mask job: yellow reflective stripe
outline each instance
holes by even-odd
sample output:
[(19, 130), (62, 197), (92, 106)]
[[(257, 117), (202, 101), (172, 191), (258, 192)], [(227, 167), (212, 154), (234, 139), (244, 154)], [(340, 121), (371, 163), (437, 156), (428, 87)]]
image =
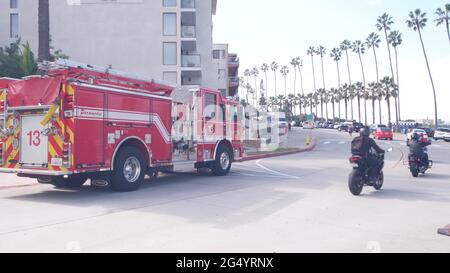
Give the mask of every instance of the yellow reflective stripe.
[(51, 118), (55, 113), (59, 106), (58, 104), (53, 104), (53, 105), (49, 110), (45, 117), (44, 118), (41, 122), (41, 125), (44, 126), (48, 124)]

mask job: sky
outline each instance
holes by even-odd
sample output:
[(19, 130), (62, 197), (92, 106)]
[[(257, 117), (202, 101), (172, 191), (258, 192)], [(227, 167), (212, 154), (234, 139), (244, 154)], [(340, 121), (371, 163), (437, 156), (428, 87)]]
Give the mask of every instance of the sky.
[[(394, 18), (393, 30), (399, 30), (403, 35), (403, 44), (398, 48), (399, 60), (399, 81), (401, 96), (402, 119), (413, 119), (434, 118), (434, 104), (431, 85), (418, 33), (408, 28), (405, 22), (408, 18), (409, 11), (419, 8), (428, 14), (429, 21), (423, 32), (423, 38), (437, 92), (439, 117), (450, 122), (450, 87), (448, 83), (450, 74), (450, 46), (444, 25), (437, 27), (434, 21), (436, 8), (445, 6), (450, 0), (308, 0), (218, 0), (217, 14), (214, 18), (214, 43), (229, 43), (231, 52), (238, 53), (240, 58), (240, 74), (246, 69), (256, 67), (260, 70), (261, 64), (276, 61), (281, 65), (289, 65), (291, 72), (288, 78), (288, 91), (294, 89), (294, 75), (290, 60), (295, 57), (301, 57), (304, 61), (303, 73), (305, 93), (313, 92), (312, 62), (311, 57), (306, 54), (308, 47), (323, 45), (327, 50), (327, 56), (324, 60), (325, 82), (327, 88), (337, 87), (337, 71), (335, 62), (328, 55), (332, 48), (338, 47), (343, 40), (365, 40), (371, 32), (378, 32), (375, 26), (377, 18), (386, 11)], [(382, 40), (381, 46), (377, 51), (381, 77), (390, 76), (391, 72), (384, 33), (379, 33)], [(363, 62), (367, 82), (376, 81), (375, 63), (372, 50), (363, 55)], [(362, 73), (357, 53), (350, 54), (350, 67), (353, 82), (362, 81)], [(323, 87), (320, 59), (316, 56), (315, 64), (317, 88)], [(341, 79), (344, 84), (348, 79), (345, 58), (341, 63)], [(278, 92), (284, 92), (284, 83), (280, 80), (282, 74), (278, 74)], [(273, 73), (269, 72), (268, 88), (273, 92)], [(387, 118), (386, 110), (383, 109), (383, 119)], [(300, 84), (298, 83), (296, 92), (300, 92)]]

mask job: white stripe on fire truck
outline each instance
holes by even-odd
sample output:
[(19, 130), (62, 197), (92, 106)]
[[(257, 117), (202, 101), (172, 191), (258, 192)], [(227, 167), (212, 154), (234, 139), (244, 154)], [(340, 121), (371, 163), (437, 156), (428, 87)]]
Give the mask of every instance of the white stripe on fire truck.
[[(99, 108), (85, 107), (78, 107), (75, 112), (78, 119), (85, 120), (103, 121), (102, 117), (106, 117), (107, 121), (142, 123), (147, 124), (151, 123), (155, 124), (158, 130), (166, 143), (171, 143), (171, 136), (165, 125), (163, 123), (160, 117), (157, 113), (128, 112), (115, 110), (104, 110)], [(106, 115), (103, 114), (105, 111)]]

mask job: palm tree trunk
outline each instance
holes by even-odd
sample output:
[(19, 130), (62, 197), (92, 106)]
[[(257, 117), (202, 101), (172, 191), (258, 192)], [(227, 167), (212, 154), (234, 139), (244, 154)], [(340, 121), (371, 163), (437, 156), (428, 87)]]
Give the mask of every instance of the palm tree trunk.
[(446, 25), (448, 36), (449, 42), (450, 44), (450, 24), (448, 20), (446, 21)]
[(353, 102), (354, 98), (353, 97), (350, 101), (351, 105), (351, 119), (353, 122), (354, 118), (354, 106)]
[[(376, 68), (376, 73), (377, 85), (379, 82), (379, 71), (377, 57), (376, 53), (375, 46), (371, 47), (373, 48), (374, 55)], [(375, 97), (374, 95), (372, 99), (373, 113), (373, 121), (374, 125), (376, 123), (375, 112)], [(381, 122), (381, 118), (380, 119), (380, 124)], [(381, 111), (381, 106), (380, 109)], [(381, 116), (381, 112), (380, 115)]]
[(332, 102), (332, 106), (333, 120), (334, 120), (336, 116), (335, 113), (335, 101), (333, 97)]
[(379, 124), (382, 124), (382, 107), (381, 100), (378, 100), (379, 106)]
[(257, 79), (256, 75), (254, 78), (255, 82), (255, 89), (256, 101), (256, 105), (259, 105), (258, 94)]
[(426, 52), (420, 28), (418, 28), (418, 31), (422, 47), (423, 51), (427, 66), (428, 71), (432, 86), (434, 99), (435, 117), (435, 128), (436, 130), (439, 126), (438, 113), (437, 103), (437, 99), (435, 87), (431, 71), (429, 64), (428, 58)]
[[(364, 68), (362, 60), (361, 53), (359, 53), (359, 58), (361, 66), (363, 79), (363, 88), (367, 87), (366, 86), (366, 84), (365, 73)], [(367, 102), (366, 98), (364, 98), (365, 110), (365, 125), (367, 125)], [(361, 119), (361, 113), (360, 115), (360, 121)]]
[(266, 85), (265, 83), (266, 88), (265, 93), (266, 93), (265, 95), (267, 100), (269, 99), (268, 94), (268, 78), (266, 70), (265, 73), (264, 71), (265, 75)]
[(314, 87), (314, 91), (317, 91), (315, 77), (315, 73), (314, 60), (314, 56), (312, 55), (311, 54), (312, 64), (313, 80)]
[[(396, 82), (392, 61), (392, 57), (391, 53), (390, 46), (388, 38), (387, 29), (385, 28), (384, 30), (389, 56), (390, 65), (392, 78), (394, 82), (395, 84)], [(396, 110), (396, 123), (398, 126), (398, 122), (399, 120), (398, 113)], [(397, 108), (398, 102), (396, 97), (395, 99), (394, 97), (394, 102), (397, 110)]]
[(398, 58), (398, 56), (397, 47), (394, 47), (395, 53), (396, 69), (397, 79), (398, 95), (397, 93), (398, 109), (398, 120), (401, 121), (401, 107), (400, 92), (399, 75)]
[(50, 27), (49, 0), (39, 0), (38, 5), (38, 61), (49, 61), (51, 57), (50, 54)]
[(388, 126), (390, 127), (392, 126), (391, 117), (391, 110), (390, 97), (387, 97), (386, 100), (388, 108)]
[(274, 76), (275, 90), (275, 97), (277, 97), (277, 78), (276, 71), (274, 72)]

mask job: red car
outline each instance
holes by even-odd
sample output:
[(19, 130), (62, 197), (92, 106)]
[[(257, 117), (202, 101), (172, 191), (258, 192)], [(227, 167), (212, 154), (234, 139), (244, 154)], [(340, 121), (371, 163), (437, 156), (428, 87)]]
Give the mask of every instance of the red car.
[(377, 139), (382, 140), (380, 139), (393, 140), (393, 131), (389, 128), (378, 128), (374, 133), (374, 138)]

